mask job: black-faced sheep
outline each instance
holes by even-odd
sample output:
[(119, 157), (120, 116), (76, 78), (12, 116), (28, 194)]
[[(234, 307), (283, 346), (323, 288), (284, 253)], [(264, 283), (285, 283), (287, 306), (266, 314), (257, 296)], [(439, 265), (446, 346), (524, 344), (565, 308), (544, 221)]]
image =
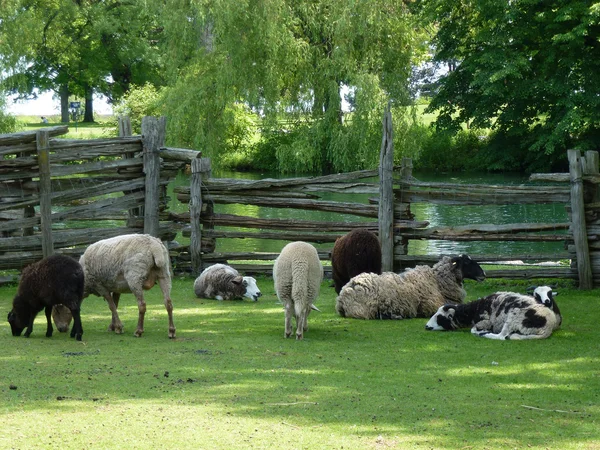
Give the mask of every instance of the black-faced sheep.
[(552, 309), (536, 301), (534, 297), (513, 292), (498, 292), (466, 304), (449, 304), (441, 306), (424, 327), (429, 331), (450, 330), (471, 327), (471, 334), (492, 339), (510, 340), (539, 339), (547, 338), (560, 326), (559, 319)]
[(218, 300), (224, 300), (241, 299), (245, 297), (249, 298), (255, 301), (262, 295), (254, 278), (247, 276), (241, 277), (237, 270), (225, 264), (215, 264), (205, 269), (196, 279), (194, 283), (194, 292), (197, 297), (206, 298), (214, 298)]
[(133, 234), (119, 236), (99, 241), (89, 246), (79, 260), (85, 272), (85, 289), (84, 296), (91, 294), (104, 297), (112, 313), (112, 320), (108, 330), (119, 334), (123, 332), (123, 325), (117, 313), (117, 308), (121, 293), (133, 293), (137, 299), (139, 315), (137, 327), (134, 335), (138, 337), (142, 336), (144, 329), (144, 318), (146, 310), (146, 304), (144, 300), (143, 291), (151, 288), (158, 282), (164, 298), (164, 304), (168, 314), (169, 327), (168, 332), (169, 338), (175, 338), (176, 332), (172, 317), (173, 305), (170, 297), (171, 285), (171, 266), (168, 251), (159, 239), (146, 234)]
[(273, 273), (275, 290), (279, 300), (283, 303), (285, 312), (285, 338), (290, 337), (292, 333), (292, 315), (296, 321), (296, 339), (303, 339), (303, 333), (308, 330), (307, 319), (311, 309), (319, 310), (313, 304), (320, 291), (320, 287), (323, 277), (323, 267), (320, 261), (317, 250), (310, 244), (300, 241), (286, 244), (274, 264)]
[(420, 266), (407, 270), (400, 274), (385, 272), (380, 275), (369, 273), (363, 273), (353, 278), (344, 286), (336, 300), (336, 310), (340, 316), (364, 319), (402, 319), (420, 317), (430, 317), (442, 305), (449, 302), (461, 303), (466, 295), (463, 285), (463, 279), (471, 279), (481, 281), (485, 279), (485, 273), (479, 265), (466, 254), (451, 258), (444, 257), (432, 267)]
[(382, 260), (382, 255), (380, 243), (377, 236), (373, 233), (366, 229), (359, 228), (351, 231), (347, 234), (337, 239), (334, 245), (331, 256), (332, 268), (332, 278), (334, 282), (336, 294), (339, 294), (343, 286), (352, 278), (362, 273), (372, 273), (381, 274)]
[(557, 318), (559, 326), (562, 322), (562, 317), (558, 306), (554, 298), (558, 293), (553, 291), (551, 287), (547, 286), (540, 286), (535, 288), (531, 294), (537, 302), (543, 304), (547, 307), (553, 310)]
[(75, 337), (79, 342), (82, 338), (83, 330), (80, 315), (80, 307), (83, 299), (84, 287), (84, 272), (80, 264), (75, 260), (67, 256), (56, 254), (30, 265), (23, 270), (17, 293), (13, 301), (13, 309), (7, 314), (13, 336), (20, 336), (26, 327), (25, 336), (29, 337), (32, 331), (34, 319), (43, 308), (47, 319), (47, 327), (46, 336), (51, 337), (53, 333), (51, 314), (53, 306), (60, 304), (68, 308), (74, 319), (74, 323), (71, 332), (71, 337)]

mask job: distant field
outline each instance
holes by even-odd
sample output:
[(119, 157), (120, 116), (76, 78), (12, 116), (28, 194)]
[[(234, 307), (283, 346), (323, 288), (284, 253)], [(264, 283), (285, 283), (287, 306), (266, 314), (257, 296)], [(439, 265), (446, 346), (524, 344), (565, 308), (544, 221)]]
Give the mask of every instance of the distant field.
[(66, 124), (60, 122), (60, 116), (56, 115), (54, 116), (46, 116), (49, 123), (43, 123), (41, 117), (37, 116), (17, 116), (20, 131), (34, 130), (46, 127), (61, 125), (68, 125), (69, 129), (69, 134), (60, 137), (72, 139), (87, 139), (104, 137), (116, 135), (116, 131), (115, 126), (112, 121), (112, 116), (95, 116), (96, 123), (70, 122)]

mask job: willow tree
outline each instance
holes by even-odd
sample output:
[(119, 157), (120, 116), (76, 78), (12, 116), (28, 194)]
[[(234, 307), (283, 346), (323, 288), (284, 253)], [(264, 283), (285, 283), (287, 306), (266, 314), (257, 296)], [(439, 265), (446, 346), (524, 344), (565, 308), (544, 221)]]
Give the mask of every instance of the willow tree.
[[(165, 16), (166, 53), (170, 58), (170, 88), (166, 90), (166, 105), (171, 139), (179, 145), (193, 146), (214, 157), (230, 150), (229, 139), (241, 110), (250, 110), (259, 116), (263, 140), (279, 133), (277, 156), (280, 169), (286, 171), (314, 170), (319, 171), (343, 170), (371, 166), (377, 161), (381, 136), (381, 116), (388, 100), (397, 105), (407, 105), (407, 86), (416, 46), (416, 35), (404, 3), (396, 0), (375, 0), (368, 2), (341, 0), (247, 0), (234, 2), (218, 0), (176, 0), (168, 3), (168, 12)], [(351, 114), (342, 115), (342, 92), (350, 92)]]

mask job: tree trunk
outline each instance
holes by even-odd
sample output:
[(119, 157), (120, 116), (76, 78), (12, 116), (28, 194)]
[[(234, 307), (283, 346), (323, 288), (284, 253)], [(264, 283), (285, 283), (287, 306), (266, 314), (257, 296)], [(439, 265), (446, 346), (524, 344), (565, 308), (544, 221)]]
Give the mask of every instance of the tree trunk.
[(68, 86), (65, 82), (65, 84), (61, 85), (59, 95), (60, 93), (61, 111), (61, 123), (69, 123), (69, 91)]
[(93, 89), (87, 85), (85, 87), (85, 108), (83, 122), (90, 123), (94, 123), (93, 104)]

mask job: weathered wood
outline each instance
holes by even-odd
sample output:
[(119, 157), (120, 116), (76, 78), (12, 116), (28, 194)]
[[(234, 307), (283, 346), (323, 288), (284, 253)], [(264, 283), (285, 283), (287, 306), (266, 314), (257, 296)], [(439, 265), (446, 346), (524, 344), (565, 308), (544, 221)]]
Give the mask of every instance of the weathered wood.
[[(17, 133), (5, 134), (0, 134), (0, 146), (7, 146), (23, 144), (28, 143), (32, 143), (36, 142), (36, 134), (38, 130), (34, 131), (26, 131)], [(46, 127), (40, 130), (47, 132), (49, 137), (52, 137), (69, 133), (68, 126), (62, 126)]]
[(146, 199), (144, 209), (144, 233), (157, 237), (159, 226), (160, 164), (159, 149), (164, 146), (166, 131), (166, 117), (157, 118), (147, 116), (142, 119), (142, 125), (145, 184), (145, 189)]
[(266, 197), (248, 197), (233, 195), (226, 196), (224, 195), (209, 195), (204, 197), (204, 201), (211, 201), (217, 204), (240, 204), (261, 206), (277, 208), (288, 208), (314, 210), (340, 213), (365, 217), (377, 217), (378, 207), (374, 206), (357, 203), (296, 199), (285, 199)]
[(202, 192), (202, 183), (210, 177), (211, 165), (210, 159), (206, 158), (195, 159), (191, 160), (192, 179), (191, 177), (191, 195), (189, 203), (190, 207), (190, 222), (191, 226), (190, 249), (193, 274), (199, 274), (202, 268), (202, 256), (201, 243), (203, 235), (202, 229), (201, 216), (203, 203)]
[(590, 263), (588, 241), (585, 220), (585, 213), (583, 185), (582, 176), (581, 158), (579, 150), (568, 150), (569, 167), (571, 187), (571, 229), (576, 248), (577, 260), (577, 266), (579, 278), (579, 287), (582, 289), (593, 289), (593, 280)]
[(546, 191), (542, 190), (516, 191), (507, 190), (495, 191), (490, 189), (486, 192), (469, 191), (469, 189), (457, 189), (450, 190), (408, 190), (397, 189), (394, 191), (398, 201), (412, 203), (425, 202), (449, 205), (481, 205), (528, 204), (551, 203), (567, 203), (570, 199), (569, 194), (565, 191)]
[(53, 241), (51, 211), (52, 207), (51, 198), (51, 180), (49, 160), (49, 134), (47, 130), (42, 129), (37, 131), (36, 136), (38, 161), (39, 165), (40, 213), (40, 223), (42, 251), (44, 257), (52, 256), (54, 250)]
[[(273, 232), (265, 231), (261, 232), (241, 231), (213, 230), (209, 230), (203, 229), (203, 236), (209, 238), (244, 239), (267, 239), (272, 240), (295, 241), (301, 240), (316, 243), (328, 243), (333, 242), (343, 234), (339, 233), (335, 234), (329, 234), (318, 232), (288, 232), (284, 231), (280, 232)], [(182, 235), (186, 237), (191, 235), (191, 231), (185, 227), (182, 231)]]
[(132, 136), (132, 130), (131, 121), (129, 116), (119, 116), (118, 119), (118, 126), (119, 136), (122, 137), (128, 136)]
[(378, 228), (378, 234), (381, 246), (382, 256), (382, 272), (393, 271), (394, 267), (393, 253), (394, 241), (393, 225), (394, 219), (393, 165), (393, 131), (391, 110), (388, 103), (383, 120), (383, 135), (380, 153), (379, 171), (380, 185), (379, 189)]
[(194, 159), (201, 158), (203, 153), (200, 151), (180, 148), (164, 147), (159, 148), (161, 158), (169, 160), (175, 160), (179, 161), (190, 162)]

